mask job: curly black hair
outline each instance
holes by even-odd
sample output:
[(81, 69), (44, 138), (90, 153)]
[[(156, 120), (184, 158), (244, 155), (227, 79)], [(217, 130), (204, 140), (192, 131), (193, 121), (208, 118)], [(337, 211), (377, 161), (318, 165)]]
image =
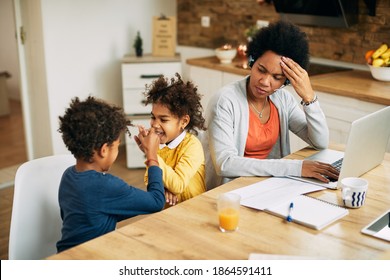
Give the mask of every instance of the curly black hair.
[(109, 104), (102, 100), (90, 96), (84, 101), (80, 101), (78, 96), (71, 100), (70, 107), (65, 112), (64, 116), (59, 116), (60, 126), (58, 130), (62, 134), (62, 138), (69, 151), (78, 159), (82, 159), (91, 163), (94, 151), (98, 150), (106, 143), (110, 145), (117, 140), (122, 132), (127, 131), (127, 126), (132, 124), (127, 120), (122, 108)]
[(287, 21), (282, 20), (280, 21), (272, 22), (266, 27), (259, 29), (252, 39), (252, 40), (248, 45), (247, 57), (255, 61), (267, 51), (272, 51), (279, 55), (291, 58), (307, 71), (309, 64), (309, 45), (307, 35), (299, 29), (299, 27)]
[(152, 103), (159, 103), (167, 107), (172, 114), (180, 118), (186, 115), (189, 115), (190, 121), (186, 128), (190, 132), (196, 135), (199, 135), (197, 129), (202, 130), (206, 130), (205, 124), (205, 120), (202, 114), (203, 110), (201, 103), (201, 97), (196, 86), (191, 81), (184, 82), (181, 78), (180, 74), (176, 73), (175, 75), (177, 79), (173, 78), (170, 79), (170, 84), (168, 78), (161, 76), (152, 82), (152, 84), (146, 87), (145, 95), (146, 97), (146, 105)]

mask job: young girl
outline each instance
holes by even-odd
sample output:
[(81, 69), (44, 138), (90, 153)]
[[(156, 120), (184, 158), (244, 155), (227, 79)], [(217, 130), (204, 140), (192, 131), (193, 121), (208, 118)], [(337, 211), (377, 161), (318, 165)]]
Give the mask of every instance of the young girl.
[[(170, 82), (162, 76), (154, 81), (146, 90), (146, 104), (152, 104), (151, 121), (151, 126), (160, 138), (160, 148), (158, 152), (158, 162), (160, 167), (163, 171), (163, 181), (165, 189), (165, 194), (166, 202), (170, 205), (174, 205), (179, 202), (186, 200), (205, 192), (205, 160), (202, 145), (196, 136), (198, 133), (196, 129), (205, 130), (205, 120), (202, 115), (201, 97), (193, 83), (182, 81), (181, 76), (176, 72), (176, 78), (171, 78)], [(142, 150), (142, 145), (137, 137), (134, 137)], [(142, 132), (146, 135), (148, 133), (145, 128)], [(145, 183), (148, 179), (146, 173)]]
[(58, 252), (72, 247), (114, 230), (118, 221), (141, 214), (148, 214), (162, 210), (165, 204), (164, 189), (162, 179), (162, 170), (158, 167), (157, 156), (159, 139), (152, 128), (147, 136), (139, 135), (138, 139), (143, 145), (148, 164), (149, 183), (146, 191), (131, 186), (119, 178), (107, 173), (118, 155), (118, 147), (120, 143), (120, 134), (125, 131), (130, 124), (126, 119), (122, 109), (90, 96), (85, 101), (81, 101), (76, 97), (71, 103), (64, 116), (60, 117), (60, 126), (59, 131), (62, 135), (63, 140), (69, 151), (76, 157), (76, 165), (68, 168), (64, 173), (61, 180), (59, 190), (59, 200), (61, 217), (63, 221), (61, 240), (56, 243)]

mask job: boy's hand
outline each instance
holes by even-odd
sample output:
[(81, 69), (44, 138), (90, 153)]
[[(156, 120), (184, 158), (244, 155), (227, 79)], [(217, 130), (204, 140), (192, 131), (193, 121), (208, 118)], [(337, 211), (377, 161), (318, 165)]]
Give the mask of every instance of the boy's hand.
[(148, 130), (140, 127), (138, 136), (135, 136), (134, 138), (141, 151), (143, 151), (148, 159), (153, 158), (157, 158), (157, 152), (159, 148), (160, 140), (159, 136), (155, 133), (155, 129), (153, 128), (152, 128)]
[(139, 135), (142, 135), (143, 137), (147, 137), (150, 131), (150, 129), (146, 129), (144, 126), (138, 125), (137, 126), (139, 130), (139, 132), (138, 136), (134, 136), (134, 140), (135, 140), (140, 150), (145, 153), (142, 142), (141, 141), (139, 137)]

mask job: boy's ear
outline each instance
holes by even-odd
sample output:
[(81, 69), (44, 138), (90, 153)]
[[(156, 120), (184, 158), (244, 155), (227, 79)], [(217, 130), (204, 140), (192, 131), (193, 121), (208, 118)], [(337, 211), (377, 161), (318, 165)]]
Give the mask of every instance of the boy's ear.
[(109, 149), (108, 149), (109, 147), (107, 143), (103, 144), (101, 148), (98, 151), (98, 155), (103, 158), (106, 157), (107, 154)]

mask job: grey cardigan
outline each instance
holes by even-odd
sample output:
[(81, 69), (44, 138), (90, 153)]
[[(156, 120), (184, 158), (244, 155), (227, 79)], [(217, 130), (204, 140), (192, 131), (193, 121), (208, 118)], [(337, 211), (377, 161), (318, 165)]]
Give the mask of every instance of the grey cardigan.
[(303, 111), (290, 92), (284, 89), (279, 89), (269, 97), (278, 110), (280, 122), (280, 131), (278, 139), (267, 159), (257, 159), (244, 157), (244, 153), (249, 123), (249, 109), (246, 92), (246, 81), (249, 76), (241, 80), (226, 85), (213, 95), (207, 107), (206, 115), (208, 130), (201, 140), (204, 146), (207, 167), (206, 178), (207, 189), (210, 189), (220, 184), (241, 176), (283, 176), (288, 175), (301, 176), (302, 160), (289, 160), (281, 158), (290, 154), (289, 130), (316, 149), (325, 149), (328, 145), (329, 133), (325, 117), (318, 101), (307, 106), (303, 106)]

